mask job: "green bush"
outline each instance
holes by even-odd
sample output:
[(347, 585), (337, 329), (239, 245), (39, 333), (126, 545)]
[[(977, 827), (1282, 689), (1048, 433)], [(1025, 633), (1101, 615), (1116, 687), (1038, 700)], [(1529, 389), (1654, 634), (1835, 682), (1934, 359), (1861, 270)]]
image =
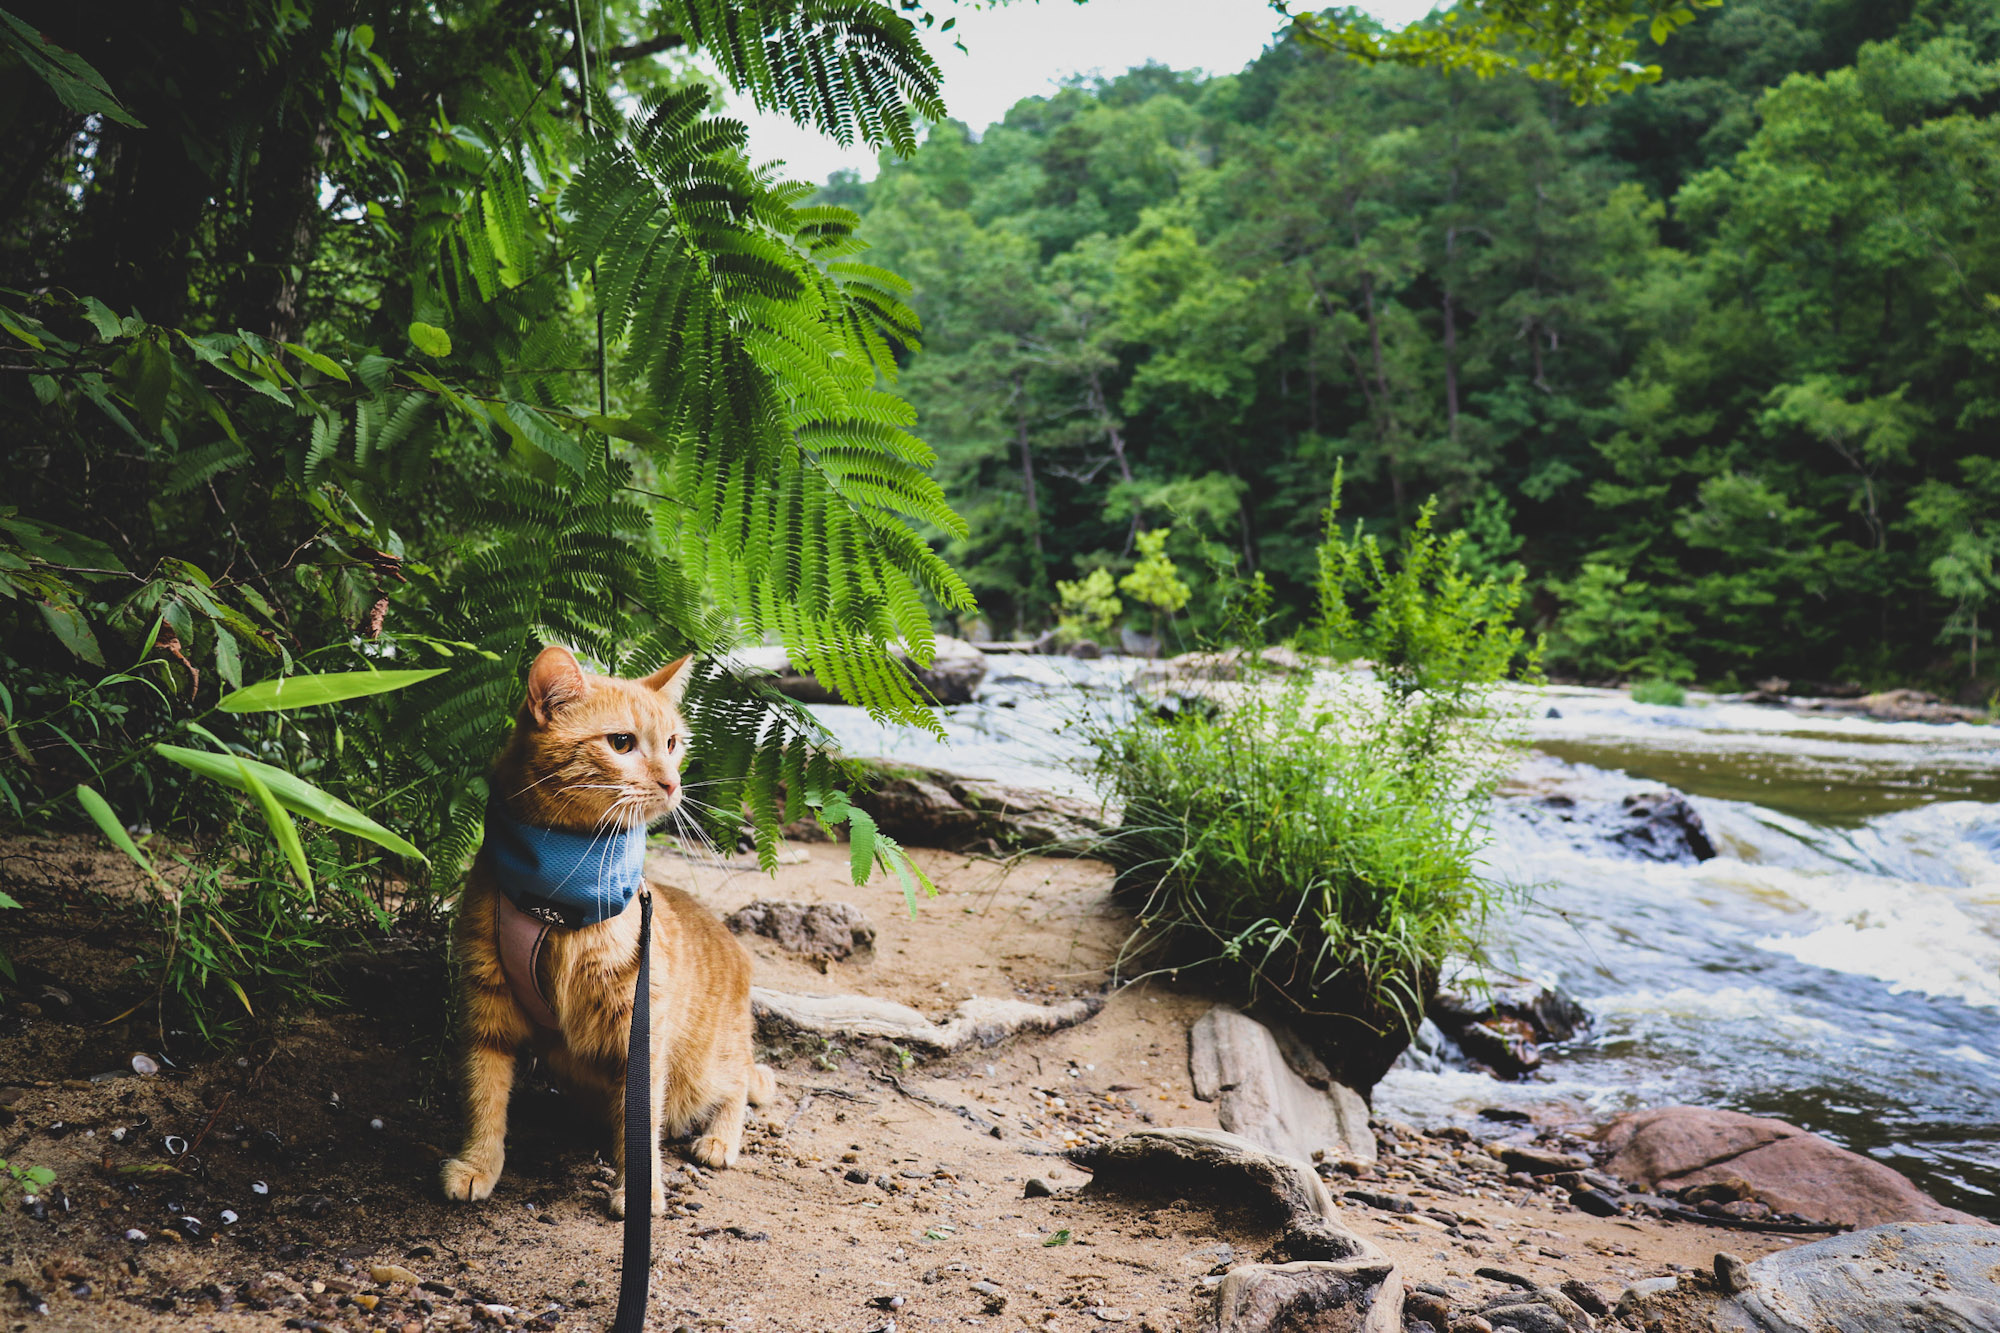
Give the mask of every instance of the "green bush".
[(1477, 870), (1492, 787), (1514, 754), (1514, 709), (1500, 692), (1502, 681), (1533, 672), (1539, 645), (1529, 646), (1513, 623), (1521, 583), (1470, 578), (1458, 564), (1461, 536), (1437, 537), (1427, 505), (1392, 560), (1371, 537), (1340, 535), (1328, 507), (1319, 614), (1308, 643), (1342, 657), (1369, 657), (1372, 670), (1298, 675), (1280, 684), (1243, 686), (1217, 711), (1146, 712), (1096, 733), (1096, 777), (1123, 814), (1099, 851), (1119, 869), (1120, 893), (1140, 918), (1120, 961), (1127, 975), (1154, 968), (1209, 978), (1293, 1021), (1341, 1079), (1364, 1089), (1376, 1082), (1414, 1032), (1445, 956), (1475, 947), (1480, 924), (1504, 890)]
[(1686, 691), (1684, 687), (1670, 680), (1656, 678), (1636, 683), (1630, 690), (1631, 697), (1635, 703), (1680, 707), (1686, 702)]

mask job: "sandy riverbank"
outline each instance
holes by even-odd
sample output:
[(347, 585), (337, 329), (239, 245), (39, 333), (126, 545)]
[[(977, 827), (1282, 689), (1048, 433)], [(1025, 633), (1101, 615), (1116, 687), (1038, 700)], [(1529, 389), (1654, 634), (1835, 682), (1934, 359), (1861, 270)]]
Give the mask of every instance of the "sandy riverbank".
[[(615, 1297), (619, 1229), (605, 1216), (601, 1139), (531, 1072), (518, 1093), (506, 1178), (489, 1205), (455, 1207), (436, 1196), (435, 1163), (457, 1131), (436, 954), (417, 948), (385, 954), (352, 980), (353, 1011), (295, 1022), (251, 1051), (151, 1077), (103, 1077), (148, 1044), (144, 1023), (78, 1025), (8, 985), (0, 1041), (7, 1158), (59, 1171), (41, 1221), (11, 1201), (1, 1228), (10, 1327), (263, 1329), (285, 1319), (345, 1328), (448, 1328), (495, 1321), (572, 1329), (601, 1327)], [(779, 1068), (780, 1091), (733, 1171), (699, 1174), (674, 1155), (673, 1207), (656, 1232), (653, 1326), (750, 1330), (925, 1328), (1200, 1329), (1211, 1302), (1206, 1275), (1263, 1256), (1276, 1236), (1194, 1204), (1144, 1205), (1074, 1193), (1090, 1178), (1061, 1152), (1148, 1125), (1214, 1126), (1214, 1108), (1192, 1095), (1186, 1033), (1210, 997), (1153, 984), (1115, 992), (1099, 1015), (1075, 1029), (906, 1067), (892, 1050), (797, 1046)], [(1125, 926), (1107, 900), (1108, 872), (1091, 862), (1030, 859), (1011, 868), (946, 853), (916, 853), (945, 892), (909, 918), (893, 879), (857, 889), (845, 879), (845, 849), (820, 845), (771, 878), (659, 857), (655, 868), (726, 912), (759, 897), (858, 903), (879, 931), (873, 951), (821, 968), (754, 937), (759, 984), (783, 990), (865, 992), (941, 1015), (968, 995), (1052, 998), (1098, 990)], [(1411, 1214), (1343, 1199), (1340, 1217), (1457, 1308), (1475, 1309), (1508, 1289), (1478, 1269), (1502, 1269), (1550, 1286), (1575, 1280), (1612, 1302), (1633, 1280), (1680, 1273), (1684, 1294), (1661, 1315), (1666, 1329), (1701, 1327), (1716, 1250), (1754, 1257), (1782, 1239), (1679, 1222), (1587, 1216), (1558, 1192), (1514, 1184), (1480, 1143), (1382, 1125), (1379, 1165), (1329, 1183), (1414, 1204)], [(115, 991), (125, 941), (109, 915), (37, 913), (51, 888), (22, 884), (34, 925), (7, 945), (33, 974), (66, 974), (85, 995)], [(174, 1170), (167, 1136), (195, 1145), (193, 1172)], [(397, 1265), (428, 1285), (373, 1280), (380, 1265)], [(1053, 1197), (1023, 1197), (1031, 1176), (1055, 1186)]]

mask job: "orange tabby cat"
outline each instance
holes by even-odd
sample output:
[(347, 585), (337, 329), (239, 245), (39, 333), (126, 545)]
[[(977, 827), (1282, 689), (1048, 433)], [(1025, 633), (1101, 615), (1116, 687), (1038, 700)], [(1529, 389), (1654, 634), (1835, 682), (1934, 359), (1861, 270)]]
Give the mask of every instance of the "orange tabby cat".
[[(532, 986), (510, 987), (495, 931), (512, 907), (501, 898), (491, 837), (474, 863), (456, 921), (465, 1045), (466, 1142), (459, 1155), (442, 1164), (443, 1193), (455, 1200), (486, 1200), (503, 1172), (507, 1108), (519, 1051), (530, 1042), (562, 1083), (598, 1103), (614, 1129), (618, 1175), (611, 1199), (612, 1216), (624, 1216), (627, 1174), (622, 1130), (625, 1076), (641, 906), (636, 894), (622, 912), (596, 925), (552, 929), (531, 955)], [(681, 800), (679, 771), (690, 737), (678, 705), (689, 677), (687, 657), (638, 682), (589, 674), (562, 648), (550, 646), (535, 659), (514, 734), (495, 762), (494, 795), (518, 824), (585, 835), (640, 827), (669, 813)], [(650, 1166), (652, 1212), (663, 1210), (659, 1134), (683, 1132), (706, 1120), (692, 1154), (715, 1169), (735, 1163), (747, 1104), (762, 1104), (774, 1094), (771, 1070), (753, 1063), (749, 955), (714, 915), (678, 888), (653, 887), (654, 909), (650, 976), (653, 1148)]]

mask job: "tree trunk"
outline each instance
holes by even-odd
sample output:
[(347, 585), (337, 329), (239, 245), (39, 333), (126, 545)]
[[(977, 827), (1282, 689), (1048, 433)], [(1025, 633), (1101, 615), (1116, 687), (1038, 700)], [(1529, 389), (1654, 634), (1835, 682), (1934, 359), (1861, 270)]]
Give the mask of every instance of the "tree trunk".
[[(1110, 412), (1102, 387), (1099, 369), (1093, 365), (1088, 372), (1089, 406), (1103, 428), (1121, 480), (1128, 483), (1133, 480), (1120, 424)], [(1134, 546), (1142, 517), (1135, 508), (1120, 556), (1129, 556)]]
[[(1452, 273), (1458, 230), (1455, 226), (1447, 226), (1442, 301), (1444, 366), (1448, 433), (1449, 440), (1455, 447), (1460, 437), (1456, 317)], [(1457, 188), (1457, 172), (1454, 167), (1447, 196), (1447, 208), (1454, 204)]]
[(1028, 430), (1026, 400), (1022, 375), (1018, 372), (1013, 379), (1013, 397), (1016, 410), (1016, 440), (1024, 483), (1024, 491), (1033, 548), (1039, 560), (1045, 556), (1042, 538), (1036, 480)]
[(331, 146), (331, 135), (323, 124), (295, 127), (291, 133), (268, 133), (262, 141), (250, 184), (249, 226), (245, 240), (249, 261), (240, 271), (231, 303), (240, 327), (277, 341), (295, 340), (304, 321), (300, 306), (301, 278), (312, 257), (322, 214), (318, 196), (319, 168)]
[(1394, 429), (1390, 409), (1390, 394), (1386, 374), (1386, 364), (1375, 298), (1373, 272), (1365, 271), (1363, 275), (1364, 299), (1376, 388), (1378, 440), (1381, 444), (1392, 488), (1392, 498), (1400, 525), (1405, 509), (1404, 484), (1394, 442)]

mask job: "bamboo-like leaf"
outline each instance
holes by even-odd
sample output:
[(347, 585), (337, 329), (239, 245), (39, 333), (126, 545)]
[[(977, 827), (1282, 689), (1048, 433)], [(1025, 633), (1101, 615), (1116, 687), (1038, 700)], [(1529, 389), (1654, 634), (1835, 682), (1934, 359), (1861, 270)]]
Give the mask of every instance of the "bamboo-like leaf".
[(154, 883), (162, 888), (167, 887), (152, 862), (136, 844), (103, 797), (90, 786), (80, 784), (76, 790), (77, 799), (106, 838), (127, 855)]
[(356, 671), (297, 675), (262, 681), (235, 691), (223, 698), (218, 705), (225, 712), (244, 713), (299, 709), (395, 691), (445, 673), (446, 668), (418, 670)]
[(249, 790), (237, 765), (247, 766), (270, 790), (281, 806), (293, 813), (372, 842), (404, 856), (429, 863), (416, 847), (342, 800), (284, 770), (254, 760), (159, 743), (154, 751), (164, 757), (235, 790)]
[(345, 383), (350, 381), (348, 374), (341, 366), (330, 358), (295, 343), (286, 342), (279, 344), (311, 367), (330, 377)]
[(250, 1001), (242, 986), (232, 977), (223, 977), (224, 982), (236, 996), (242, 1004), (248, 1014), (254, 1018), (255, 1013)]
[(290, 816), (280, 805), (269, 787), (239, 758), (236, 763), (244, 785), (258, 805), (281, 849), (303, 887), (309, 892), (313, 889), (310, 872), (296, 827)]

